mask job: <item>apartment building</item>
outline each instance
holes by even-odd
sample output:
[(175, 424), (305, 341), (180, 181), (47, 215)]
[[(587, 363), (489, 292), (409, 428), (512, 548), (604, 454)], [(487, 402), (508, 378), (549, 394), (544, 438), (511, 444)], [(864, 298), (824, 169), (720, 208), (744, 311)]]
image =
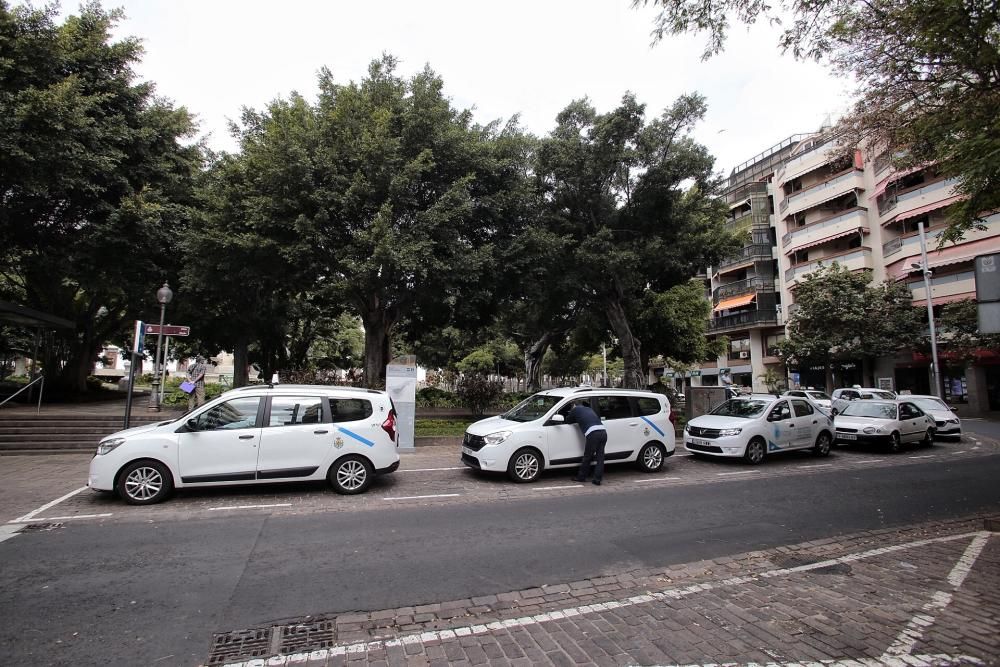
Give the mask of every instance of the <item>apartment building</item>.
[[(887, 154), (868, 155), (863, 148), (845, 152), (828, 129), (813, 134), (793, 135), (732, 170), (725, 196), (730, 208), (729, 227), (746, 233), (744, 245), (734, 256), (707, 270), (704, 280), (713, 300), (708, 336), (725, 335), (729, 340), (727, 354), (678, 378), (678, 384), (701, 385), (731, 384), (764, 392), (769, 371), (787, 384), (822, 387), (825, 382), (823, 368), (786, 368), (773, 346), (784, 337), (786, 320), (795, 310), (795, 287), (803, 277), (821, 266), (837, 263), (852, 270), (871, 269), (874, 281), (903, 280), (912, 290), (915, 305), (926, 306), (928, 297), (938, 311), (943, 304), (976, 297), (973, 264), (975, 256), (1000, 252), (1000, 213), (988, 216), (984, 229), (970, 231), (961, 243), (937, 249), (938, 236), (947, 226), (948, 207), (958, 200), (953, 181), (942, 177), (933, 166), (903, 171), (894, 170)], [(945, 399), (974, 411), (1000, 408), (1000, 358), (987, 352), (968, 365), (948, 353), (946, 340), (939, 341), (942, 381)], [(836, 371), (835, 380), (839, 386), (876, 383), (916, 393), (930, 393), (930, 359), (910, 350), (869, 364), (848, 360)], [(923, 221), (928, 249), (928, 265), (933, 271), (929, 298), (920, 269), (913, 266), (921, 261), (918, 225)]]

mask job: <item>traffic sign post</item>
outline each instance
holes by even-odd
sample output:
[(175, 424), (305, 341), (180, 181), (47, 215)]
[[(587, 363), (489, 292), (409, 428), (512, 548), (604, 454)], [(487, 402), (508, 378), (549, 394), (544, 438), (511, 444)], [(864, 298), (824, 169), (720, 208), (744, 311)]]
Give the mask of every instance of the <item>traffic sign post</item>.
[(132, 352), (130, 356), (130, 365), (126, 405), (123, 426), (124, 430), (129, 428), (133, 389), (135, 373), (137, 362), (143, 351), (143, 338), (146, 332), (146, 326), (144, 322), (137, 320), (135, 322)]

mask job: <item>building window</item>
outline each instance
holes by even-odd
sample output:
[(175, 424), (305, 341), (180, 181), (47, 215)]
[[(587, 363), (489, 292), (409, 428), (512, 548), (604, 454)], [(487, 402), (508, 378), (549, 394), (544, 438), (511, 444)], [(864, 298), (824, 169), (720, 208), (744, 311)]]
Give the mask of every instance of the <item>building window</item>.
[(730, 341), (730, 349), (728, 358), (732, 361), (741, 361), (741, 360), (749, 362), (750, 356), (750, 337), (745, 338), (735, 339)]
[(786, 337), (784, 333), (777, 333), (765, 337), (764, 342), (764, 355), (770, 357), (778, 356), (777, 345), (780, 341), (783, 341)]
[(968, 390), (966, 377), (960, 370), (950, 371), (946, 370), (943, 377), (944, 397), (945, 401), (951, 403), (968, 403)]

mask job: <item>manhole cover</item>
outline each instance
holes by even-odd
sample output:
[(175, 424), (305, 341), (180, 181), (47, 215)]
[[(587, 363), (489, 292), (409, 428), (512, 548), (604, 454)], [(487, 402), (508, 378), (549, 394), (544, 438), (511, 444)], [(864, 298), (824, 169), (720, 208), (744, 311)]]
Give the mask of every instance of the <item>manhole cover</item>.
[(60, 528), (65, 524), (61, 523), (34, 523), (23, 526), (19, 532), (31, 532), (50, 531)]

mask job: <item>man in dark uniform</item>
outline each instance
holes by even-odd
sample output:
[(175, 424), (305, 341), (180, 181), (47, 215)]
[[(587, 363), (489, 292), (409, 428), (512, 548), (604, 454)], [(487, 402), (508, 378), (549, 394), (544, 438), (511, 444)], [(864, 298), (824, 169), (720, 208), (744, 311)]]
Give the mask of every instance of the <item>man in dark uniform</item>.
[(595, 462), (594, 476), (592, 481), (593, 485), (601, 485), (604, 468), (605, 447), (607, 443), (607, 432), (596, 412), (585, 402), (581, 402), (571, 409), (566, 416), (565, 423), (569, 424), (576, 423), (581, 430), (585, 438), (585, 445), (583, 458), (579, 469), (574, 479), (579, 482), (585, 482), (589, 471), (592, 458)]

